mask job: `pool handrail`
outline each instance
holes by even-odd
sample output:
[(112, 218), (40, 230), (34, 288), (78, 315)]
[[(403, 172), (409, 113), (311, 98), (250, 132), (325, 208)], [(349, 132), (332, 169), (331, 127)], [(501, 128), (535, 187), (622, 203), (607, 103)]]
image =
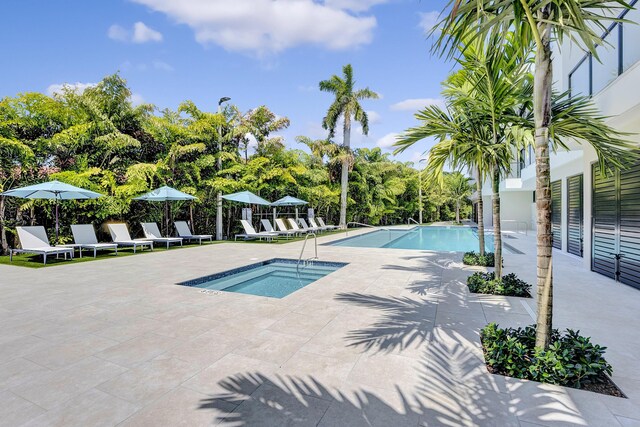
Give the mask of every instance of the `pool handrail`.
[(304, 251), (306, 247), (307, 241), (310, 236), (313, 236), (315, 245), (314, 246), (315, 250), (315, 254), (314, 257), (309, 258), (305, 260), (305, 267), (307, 262), (314, 259), (318, 259), (317, 242), (317, 236), (315, 232), (310, 232), (305, 235), (305, 237), (304, 242), (301, 250), (299, 256), (298, 260), (296, 264), (296, 273), (299, 274), (299, 266), (302, 260), (302, 257), (304, 253)]
[(418, 225), (422, 225), (419, 222), (414, 219), (410, 217), (409, 216), (407, 223), (409, 226), (411, 222), (412, 222)]

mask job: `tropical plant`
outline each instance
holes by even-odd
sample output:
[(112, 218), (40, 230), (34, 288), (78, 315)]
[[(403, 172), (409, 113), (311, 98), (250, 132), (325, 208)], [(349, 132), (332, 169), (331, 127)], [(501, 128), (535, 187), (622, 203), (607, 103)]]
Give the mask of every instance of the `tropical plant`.
[[(516, 133), (507, 133), (517, 115), (517, 110), (523, 101), (520, 95), (526, 84), (526, 71), (524, 55), (510, 37), (501, 50), (493, 48), (495, 41), (477, 39), (472, 46), (461, 46), (462, 55), (458, 59), (461, 69), (451, 74), (445, 82), (443, 94), (446, 101), (446, 111), (435, 105), (428, 107), (415, 115), (422, 125), (409, 129), (396, 142), (399, 152), (427, 137), (436, 137), (439, 142), (429, 151), (427, 168), (432, 179), (441, 179), (441, 174), (447, 163), (457, 167), (463, 167), (476, 171), (479, 183), (488, 177), (491, 181), (493, 192), (492, 200), (493, 208), (494, 249), (496, 258), (501, 259), (502, 249), (499, 188), (500, 179), (508, 173), (513, 155), (512, 140)], [(478, 216), (482, 226), (479, 230), (480, 255), (485, 251), (484, 238), (483, 207), (481, 203)], [(502, 274), (501, 265), (496, 265), (496, 273), (499, 278)]]
[[(537, 264), (538, 312), (536, 346), (543, 348), (548, 347), (551, 335), (553, 311), (551, 216), (551, 204), (549, 150), (554, 147), (554, 136), (550, 127), (552, 119), (552, 87), (553, 83), (552, 44), (554, 40), (560, 43), (567, 37), (578, 42), (579, 46), (589, 51), (597, 58), (596, 47), (602, 44), (600, 34), (606, 30), (608, 23), (615, 19), (619, 11), (630, 6), (622, 0), (595, 0), (586, 2), (579, 0), (509, 0), (505, 1), (483, 0), (451, 0), (442, 21), (436, 27), (441, 31), (434, 48), (454, 55), (460, 45), (469, 45), (469, 40), (498, 37), (513, 31), (522, 44), (534, 43), (535, 59), (533, 106), (535, 130), (537, 230)], [(603, 139), (587, 141), (605, 148), (599, 151), (599, 160), (603, 170), (613, 166), (622, 167), (624, 158), (618, 134), (614, 134), (613, 138), (605, 134)]]
[[(339, 120), (343, 119), (343, 140), (342, 145), (347, 155), (350, 151), (350, 142), (352, 122), (353, 119), (361, 124), (363, 134), (367, 135), (369, 130), (368, 115), (359, 102), (363, 100), (380, 98), (378, 94), (368, 88), (360, 89), (355, 89), (355, 81), (352, 66), (348, 64), (343, 67), (343, 77), (333, 75), (330, 79), (321, 81), (319, 85), (320, 90), (334, 94), (335, 98), (322, 122), (323, 128), (329, 130), (329, 138), (333, 138)], [(348, 185), (350, 164), (349, 157), (345, 155), (342, 160), (341, 179), (340, 217), (339, 222), (341, 227), (346, 227)]]

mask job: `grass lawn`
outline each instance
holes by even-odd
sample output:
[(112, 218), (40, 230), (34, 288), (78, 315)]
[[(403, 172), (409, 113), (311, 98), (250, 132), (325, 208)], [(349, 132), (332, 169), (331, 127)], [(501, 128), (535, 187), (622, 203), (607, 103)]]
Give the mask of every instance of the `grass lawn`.
[[(43, 268), (76, 263), (97, 261), (116, 257), (114, 251), (99, 251), (96, 258), (93, 258), (93, 251), (84, 249), (82, 258), (79, 257), (79, 253), (77, 250), (74, 258), (65, 260), (61, 255), (59, 259), (52, 255), (47, 258), (47, 265), (43, 264), (41, 255), (22, 254), (14, 255), (12, 263), (9, 256), (0, 256), (0, 264), (22, 267), (35, 268)], [(271, 242), (256, 239), (235, 241), (231, 240), (223, 241), (203, 242), (202, 246), (213, 244), (227, 243), (262, 244), (280, 245), (304, 240), (305, 236), (303, 235), (298, 237), (293, 237), (287, 238), (283, 236)], [(199, 247), (197, 243), (189, 243), (182, 247), (173, 245), (168, 249), (162, 244), (155, 245), (153, 251), (146, 249), (142, 250), (138, 249), (134, 255), (133, 248), (127, 247), (118, 249), (118, 253), (117, 257), (139, 255), (170, 250), (179, 250), (183, 248), (194, 247)], [(335, 230), (321, 233), (318, 237), (340, 234), (345, 234), (346, 230)], [(357, 230), (357, 228), (348, 230), (351, 231)]]
[[(115, 257), (115, 252), (110, 250), (99, 251), (94, 259), (92, 250), (83, 250), (83, 258), (78, 257), (80, 252), (76, 251), (75, 256), (72, 260), (68, 259), (66, 261), (63, 255), (58, 258), (53, 255), (48, 256), (46, 265), (43, 264), (41, 255), (22, 254), (14, 255), (11, 263), (9, 256), (0, 256), (0, 264), (33, 268), (42, 268), (68, 264), (97, 261)], [(139, 247), (135, 254), (132, 247), (127, 247), (119, 248), (117, 257), (122, 257), (146, 254), (156, 252), (161, 252), (169, 250), (178, 250), (190, 247), (200, 247), (197, 243), (190, 243), (183, 246), (172, 245), (168, 250), (165, 245), (161, 244), (154, 245), (153, 252), (148, 249), (141, 250)], [(224, 241), (215, 241), (211, 242), (207, 241), (202, 243), (202, 246), (214, 244), (224, 243)]]

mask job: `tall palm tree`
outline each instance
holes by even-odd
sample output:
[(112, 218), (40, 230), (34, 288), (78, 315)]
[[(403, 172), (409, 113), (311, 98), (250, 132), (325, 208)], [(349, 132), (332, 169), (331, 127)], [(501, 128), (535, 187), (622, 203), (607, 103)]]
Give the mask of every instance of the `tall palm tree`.
[[(536, 346), (542, 348), (548, 347), (552, 324), (552, 258), (550, 173), (549, 156), (550, 142), (554, 145), (550, 127), (552, 119), (552, 91), (553, 77), (551, 44), (554, 39), (561, 42), (566, 37), (578, 40), (584, 48), (597, 57), (596, 47), (601, 44), (599, 34), (606, 30), (606, 26), (621, 9), (631, 7), (623, 0), (507, 0), (503, 1), (485, 0), (450, 0), (443, 20), (438, 26), (442, 31), (434, 48), (455, 54), (457, 46), (470, 38), (484, 38), (490, 35), (501, 35), (513, 30), (521, 41), (533, 41), (535, 46), (535, 62), (533, 106), (535, 129), (537, 230), (537, 267), (538, 309), (536, 339)], [(615, 153), (620, 141), (614, 136), (613, 140), (606, 138), (596, 143), (612, 147), (605, 152)], [(600, 157), (601, 166), (605, 167), (607, 162), (620, 165), (620, 159)]]
[[(455, 169), (466, 168), (475, 169), (479, 177), (477, 187), (481, 193), (481, 184), (486, 179), (491, 180), (493, 191), (493, 215), (494, 229), (500, 230), (500, 200), (495, 194), (499, 188), (499, 177), (508, 171), (511, 161), (512, 152), (507, 144), (492, 145), (490, 137), (491, 133), (488, 124), (464, 108), (464, 98), (449, 98), (445, 108), (433, 105), (415, 114), (421, 124), (404, 132), (396, 143), (397, 152), (403, 151), (419, 141), (434, 136), (438, 142), (429, 150), (426, 168), (428, 182), (442, 182), (444, 168), (448, 165)], [(483, 202), (480, 196), (479, 205), (479, 226), (478, 230), (480, 254), (484, 254), (485, 246), (483, 219)], [(501, 255), (501, 241), (499, 232), (494, 232), (494, 249), (497, 260)], [(496, 263), (496, 277), (502, 276), (501, 263)], [(492, 171), (498, 170), (497, 174)]]
[[(458, 58), (461, 69), (447, 78), (443, 93), (448, 103), (446, 112), (436, 107), (430, 107), (415, 116), (423, 122), (422, 126), (408, 130), (398, 141), (399, 150), (403, 150), (424, 137), (435, 136), (443, 143), (432, 149), (433, 160), (432, 167), (441, 172), (447, 161), (458, 166), (477, 170), (479, 174), (478, 185), (487, 177), (491, 178), (493, 193), (492, 198), (495, 259), (502, 260), (502, 250), (499, 183), (501, 177), (509, 171), (513, 151), (508, 143), (506, 130), (516, 117), (516, 109), (522, 101), (518, 95), (526, 81), (526, 62), (519, 46), (509, 37), (509, 43), (499, 50), (493, 48), (495, 39), (478, 39), (461, 47), (462, 57)], [(479, 231), (481, 255), (484, 250), (484, 227)], [(496, 262), (496, 277), (502, 277), (502, 262)]]
[[(333, 75), (330, 79), (321, 81), (319, 85), (320, 90), (334, 94), (335, 98), (322, 122), (323, 128), (329, 130), (329, 139), (334, 136), (339, 119), (343, 119), (343, 146), (348, 152), (350, 149), (350, 141), (352, 121), (354, 119), (361, 124), (364, 136), (368, 134), (369, 126), (367, 114), (359, 102), (366, 99), (378, 99), (379, 95), (368, 88), (360, 89), (355, 89), (355, 83), (352, 66), (348, 64), (343, 67), (343, 77)], [(341, 178), (340, 217), (339, 225), (346, 228), (346, 217), (349, 169), (350, 163), (349, 158), (345, 156), (342, 162)]]

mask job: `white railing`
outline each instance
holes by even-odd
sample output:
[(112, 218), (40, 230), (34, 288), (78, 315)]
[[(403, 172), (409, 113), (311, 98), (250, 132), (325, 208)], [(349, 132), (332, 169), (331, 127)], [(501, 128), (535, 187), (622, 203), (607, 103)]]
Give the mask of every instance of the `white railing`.
[(348, 236), (348, 226), (351, 225), (357, 225), (372, 228), (377, 228), (371, 225), (357, 222), (348, 222), (346, 225), (346, 231), (345, 236)]
[(410, 225), (411, 221), (412, 222), (418, 225), (422, 225), (419, 222), (412, 218), (408, 218), (407, 224)]
[(314, 232), (306, 234), (302, 248), (300, 252), (298, 260), (296, 266), (296, 272), (299, 273), (299, 267), (306, 247), (307, 241), (310, 236), (313, 236), (314, 240), (314, 257), (308, 258), (304, 260), (304, 265), (305, 267), (311, 262), (318, 259), (317, 242), (317, 236)]
[(508, 223), (515, 223), (516, 227), (516, 233), (520, 233), (520, 226), (523, 226), (524, 234), (528, 236), (528, 230), (529, 226), (528, 222), (524, 221), (514, 220), (501, 220), (501, 224)]

